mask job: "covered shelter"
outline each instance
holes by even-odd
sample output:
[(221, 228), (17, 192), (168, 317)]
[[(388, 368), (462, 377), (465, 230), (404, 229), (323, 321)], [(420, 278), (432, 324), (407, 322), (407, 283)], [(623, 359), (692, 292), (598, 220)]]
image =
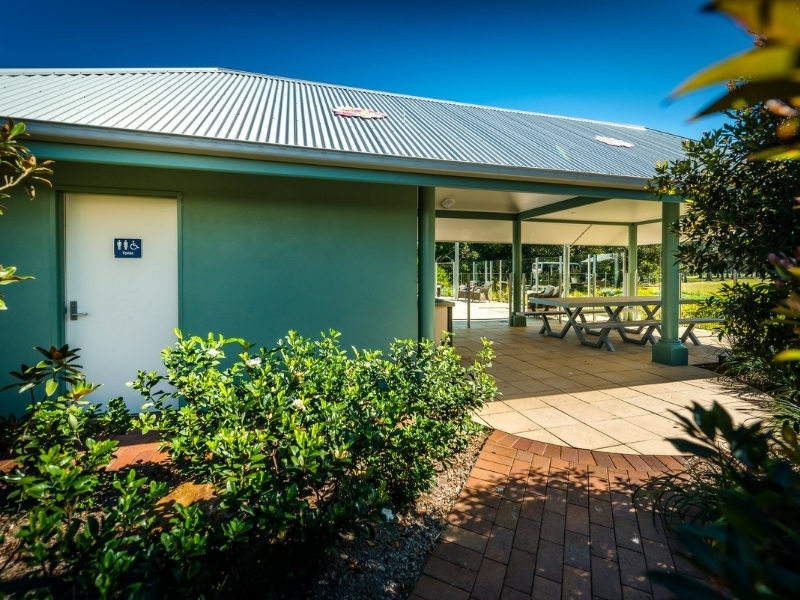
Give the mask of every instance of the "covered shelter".
[[(656, 162), (682, 157), (680, 137), (646, 128), (444, 101), (214, 68), (180, 69), (0, 69), (0, 115), (25, 122), (32, 137), (25, 142), (38, 157), (55, 160), (52, 190), (41, 187), (34, 203), (15, 195), (0, 222), (0, 258), (37, 280), (5, 288), (10, 311), (0, 315), (0, 375), (31, 359), (30, 347), (68, 343), (83, 347), (90, 377), (97, 382), (127, 377), (124, 361), (136, 369), (158, 367), (157, 350), (171, 343), (173, 326), (192, 333), (221, 332), (269, 345), (291, 328), (309, 337), (332, 328), (342, 331), (344, 344), (386, 349), (394, 338), (434, 338), (436, 240), (511, 243), (514, 249), (515, 313), (520, 313), (521, 246), (526, 243), (628, 245), (664, 243), (662, 338), (652, 351), (654, 361), (685, 365), (686, 353), (678, 338), (678, 267), (672, 257), (678, 243), (669, 226), (680, 216), (680, 198), (657, 201), (644, 190)], [(124, 256), (126, 242), (139, 248), (137, 256)]]
[(522, 283), (522, 244), (627, 246), (629, 261), (633, 268), (628, 268), (626, 288), (636, 295), (638, 276), (635, 268), (638, 244), (662, 244), (662, 266), (663, 322), (662, 337), (653, 348), (653, 361), (676, 366), (687, 364), (688, 354), (678, 338), (679, 303), (680, 297), (679, 267), (674, 257), (679, 242), (671, 227), (680, 215), (681, 205), (678, 201), (655, 201), (643, 193), (646, 182), (644, 177), (639, 190), (614, 190), (598, 187), (581, 195), (567, 196), (556, 194), (509, 192), (437, 188), (435, 197), (436, 209), (436, 241), (512, 244), (513, 310), (510, 326), (524, 326)]

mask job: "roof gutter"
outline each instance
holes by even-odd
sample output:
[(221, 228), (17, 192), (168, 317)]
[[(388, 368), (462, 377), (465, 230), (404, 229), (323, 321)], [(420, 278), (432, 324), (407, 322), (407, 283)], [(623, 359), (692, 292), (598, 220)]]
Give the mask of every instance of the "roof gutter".
[(624, 189), (642, 191), (649, 182), (649, 178), (603, 174), (530, 168), (382, 155), (249, 142), (221, 140), (181, 135), (147, 132), (23, 119), (33, 139), (85, 145), (147, 150), (209, 156), (228, 157), (267, 161), (437, 175), (443, 175), (513, 181), (533, 182)]

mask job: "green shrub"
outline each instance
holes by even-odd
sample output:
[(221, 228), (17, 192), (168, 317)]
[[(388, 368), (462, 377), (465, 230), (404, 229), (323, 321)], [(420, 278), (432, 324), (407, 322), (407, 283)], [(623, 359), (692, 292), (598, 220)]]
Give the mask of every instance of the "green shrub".
[[(18, 529), (5, 554), (27, 565), (26, 581), (17, 582), (17, 592), (40, 598), (106, 598), (217, 597), (234, 593), (242, 544), (249, 543), (248, 555), (259, 557), (258, 569), (275, 577), (275, 592), (295, 568), (310, 567), (335, 538), (348, 532), (368, 534), (376, 525), (394, 521), (394, 510), (431, 486), (437, 463), (444, 463), (465, 444), (474, 426), (468, 414), (497, 391), (485, 370), (493, 356), (488, 341), (473, 366), (465, 370), (451, 347), (397, 341), (387, 359), (378, 352), (358, 351), (351, 357), (339, 349), (336, 332), (314, 343), (292, 333), (276, 348), (253, 355), (245, 342), (240, 360), (223, 369), (223, 346), (235, 340), (184, 338), (163, 353), (167, 376), (142, 372), (133, 384), (161, 414), (140, 414), (139, 423), (145, 430), (156, 425), (180, 475), (169, 496), (167, 483), (138, 476), (132, 469), (125, 475), (105, 471), (119, 445), (112, 437), (130, 430), (132, 420), (120, 398), (110, 401), (105, 412), (85, 398), (100, 387), (86, 382), (69, 347), (38, 349), (45, 359), (14, 374), (21, 392), (31, 394), (32, 404), (20, 420), (9, 420), (4, 434), (18, 465), (2, 479), (4, 499), (18, 504)], [(181, 506), (182, 488), (211, 483), (215, 497)], [(154, 391), (167, 382), (170, 394)]]
[(774, 308), (786, 295), (773, 284), (765, 283), (752, 285), (747, 283), (739, 283), (734, 286), (723, 284), (715, 295), (708, 298), (701, 306), (712, 316), (721, 316), (724, 320), (719, 339), (726, 338), (734, 351), (746, 351), (760, 355), (772, 356), (787, 346), (792, 336), (791, 331), (785, 324), (771, 319), (774, 315)]
[(719, 338), (726, 340), (729, 350), (722, 372), (739, 377), (774, 396), (782, 406), (780, 414), (796, 412), (800, 416), (800, 410), (793, 410), (800, 400), (800, 379), (796, 369), (790, 364), (774, 361), (773, 356), (793, 346), (795, 336), (788, 320), (774, 311), (786, 299), (786, 292), (771, 283), (755, 284), (739, 283), (734, 286), (723, 284), (717, 294), (707, 299), (699, 305), (697, 316), (711, 316), (723, 318), (723, 323), (718, 326)]
[(665, 586), (681, 599), (795, 599), (800, 597), (800, 449), (796, 429), (787, 422), (783, 424), (779, 435), (759, 423), (734, 427), (729, 414), (717, 403), (709, 411), (695, 404), (692, 419), (681, 417), (687, 432), (695, 441), (670, 440), (679, 450), (693, 453), (703, 458), (684, 473), (665, 475), (652, 479), (635, 493), (635, 502), (654, 498), (654, 507), (666, 513), (683, 548), (681, 554), (704, 574), (705, 582), (679, 573), (650, 572), (652, 580)]
[(437, 263), (436, 268), (437, 285), (441, 286), (441, 296), (453, 296), (453, 286), (452, 271), (448, 272), (445, 268), (438, 264)]
[(87, 382), (76, 363), (78, 354), (66, 347), (37, 350), (45, 357), (36, 366), (24, 366), (13, 374), (20, 382), (13, 386), (32, 395), (27, 413), (4, 432), (5, 441), (12, 450), (17, 466), (3, 478), (5, 500), (17, 502), (20, 526), (13, 541), (0, 539), (0, 543), (16, 544), (7, 554), (28, 566), (26, 581), (16, 583), (19, 589), (34, 598), (70, 598), (151, 597), (178, 593), (199, 594), (206, 577), (191, 553), (191, 540), (207, 541), (211, 533), (195, 507), (175, 507), (178, 517), (166, 534), (154, 530), (156, 501), (166, 492), (165, 484), (138, 478), (132, 469), (124, 478), (105, 471), (119, 445), (111, 436), (129, 431), (132, 419), (121, 399), (111, 400), (105, 412), (85, 398), (100, 387)]
[[(488, 341), (475, 364), (465, 372), (451, 346), (395, 342), (387, 360), (380, 352), (356, 351), (352, 358), (339, 348), (337, 332), (314, 342), (292, 333), (274, 349), (250, 354), (251, 345), (237, 339), (184, 337), (178, 332), (179, 342), (162, 355), (168, 374), (142, 373), (133, 385), (161, 415), (142, 415), (143, 430), (157, 426), (174, 463), (190, 478), (213, 485), (221, 500), (220, 509), (239, 516), (265, 536), (287, 547), (308, 541), (323, 546), (347, 530), (367, 534), (373, 526), (392, 519), (391, 502), (401, 506), (432, 485), (436, 462), (444, 462), (464, 441), (473, 426), (468, 414), (495, 394), (494, 381), (484, 372), (492, 356)], [(223, 369), (224, 346), (237, 341), (244, 350), (235, 364)], [(153, 391), (166, 382), (176, 390), (170, 393)], [(180, 401), (180, 409), (171, 408), (174, 398)]]

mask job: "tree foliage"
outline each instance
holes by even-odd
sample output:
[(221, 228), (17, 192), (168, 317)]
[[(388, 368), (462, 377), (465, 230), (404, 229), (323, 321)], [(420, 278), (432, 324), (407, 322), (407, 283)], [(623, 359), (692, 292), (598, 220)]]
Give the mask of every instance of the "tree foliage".
[(694, 75), (673, 92), (675, 96), (716, 84), (738, 81), (738, 85), (729, 87), (729, 92), (698, 113), (697, 117), (718, 112), (755, 106), (762, 102), (767, 109), (780, 118), (775, 131), (780, 141), (753, 154), (752, 158), (759, 160), (783, 160), (800, 158), (800, 4), (797, 0), (713, 0), (706, 8), (731, 18), (757, 37), (754, 48), (724, 60)]
[[(745, 291), (754, 305), (739, 304), (742, 332), (747, 335), (748, 317), (775, 300), (777, 290), (790, 290), (769, 322), (749, 322), (754, 336), (763, 336), (764, 327), (794, 325), (794, 335), (800, 334), (800, 249), (795, 250), (797, 169), (800, 147), (797, 141), (800, 124), (800, 2), (796, 0), (715, 0), (709, 8), (735, 18), (763, 41), (755, 48), (704, 70), (678, 89), (681, 93), (723, 81), (736, 80), (728, 94), (700, 113), (705, 114), (733, 109), (734, 123), (688, 147), (683, 172), (661, 166), (655, 186), (660, 194), (677, 185), (669, 176), (681, 175), (679, 194), (694, 199), (693, 214), (678, 226), (694, 237), (694, 267), (711, 263), (713, 254), (730, 254), (735, 266), (751, 263), (756, 271), (766, 274), (767, 260), (774, 283), (759, 288), (734, 290), (727, 302), (729, 310)], [(707, 576), (704, 582), (679, 573), (650, 572), (650, 576), (680, 598), (767, 598), (794, 599), (800, 595), (800, 578), (797, 567), (800, 556), (800, 523), (797, 519), (800, 484), (799, 420), (787, 417), (782, 424), (780, 437), (759, 422), (735, 427), (723, 408), (715, 404), (711, 411), (695, 404), (692, 419), (681, 418), (688, 434), (697, 441), (671, 440), (678, 449), (694, 453), (706, 459), (684, 474), (659, 477), (639, 490), (654, 497), (665, 511), (683, 521), (675, 527), (686, 557)], [(800, 360), (800, 350), (785, 349), (776, 356), (781, 361)], [(745, 222), (736, 218), (743, 208)], [(747, 226), (755, 220), (759, 229)], [(769, 355), (775, 349), (761, 348)], [(699, 200), (691, 194), (700, 190)]]
[(52, 174), (52, 170), (47, 167), (54, 161), (44, 161), (39, 163), (36, 157), (25, 147), (19, 144), (18, 138), (28, 135), (24, 123), (15, 123), (9, 118), (7, 124), (0, 128), (0, 174), (2, 178), (0, 185), (0, 199), (4, 199), (9, 197), (7, 190), (20, 184), (32, 200), (35, 196), (34, 182), (38, 182), (50, 186), (50, 182), (43, 176)]
[(783, 118), (758, 105), (740, 110), (727, 112), (731, 120), (720, 129), (705, 133), (699, 141), (684, 141), (685, 158), (658, 164), (649, 190), (657, 196), (678, 195), (688, 200), (688, 212), (677, 224), (682, 241), (679, 253), (680, 262), (695, 273), (720, 273), (733, 269), (766, 277), (770, 268), (767, 258), (771, 252), (793, 250), (800, 242), (800, 211), (795, 210), (800, 192), (800, 163), (792, 161), (751, 161), (752, 155), (781, 142), (776, 131)]
[[(24, 123), (15, 123), (9, 118), (7, 124), (0, 128), (0, 175), (2, 179), (0, 183), (0, 201), (9, 197), (8, 190), (20, 184), (32, 200), (35, 196), (35, 183), (51, 185), (44, 175), (50, 175), (53, 171), (48, 167), (53, 161), (44, 161), (39, 163), (36, 157), (25, 147), (19, 144), (18, 138), (28, 135)], [(5, 267), (0, 263), (0, 285), (6, 285), (33, 278), (34, 277), (16, 275), (16, 267), (11, 266)], [(6, 310), (4, 296), (0, 293), (0, 310)], [(0, 216), (5, 208), (0, 204)]]
[(679, 449), (705, 458), (684, 472), (657, 476), (636, 491), (634, 499), (637, 504), (649, 499), (677, 520), (673, 529), (683, 548), (680, 553), (705, 576), (703, 580), (680, 573), (649, 572), (653, 581), (665, 586), (682, 600), (784, 599), (793, 600), (800, 597), (800, 576), (797, 569), (800, 553), (800, 451), (797, 432), (786, 423), (779, 432), (758, 422), (736, 426), (722, 406), (715, 403), (709, 410), (695, 403), (690, 418), (678, 415), (690, 440), (683, 438), (669, 440)]
[[(470, 273), (472, 269), (472, 262), (497, 261), (502, 260), (508, 262), (508, 270), (511, 270), (512, 250), (511, 244), (499, 244), (460, 242), (459, 247), (460, 273)], [(638, 246), (638, 270), (640, 278), (660, 278), (661, 268), (661, 244)], [(523, 262), (537, 258), (561, 259), (562, 246), (549, 245), (523, 244), (522, 249)], [(589, 254), (600, 254), (623, 251), (620, 247), (579, 245), (575, 245), (571, 247), (571, 257)], [(437, 262), (453, 261), (454, 244), (450, 242), (436, 242)], [(613, 261), (598, 264), (598, 275), (610, 275), (614, 270)], [(442, 278), (440, 282), (450, 281)]]

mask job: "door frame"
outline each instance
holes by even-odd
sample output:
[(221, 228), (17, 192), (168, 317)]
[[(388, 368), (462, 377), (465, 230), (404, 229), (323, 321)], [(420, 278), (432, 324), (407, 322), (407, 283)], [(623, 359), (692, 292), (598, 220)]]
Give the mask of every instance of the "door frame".
[(57, 297), (55, 303), (55, 333), (58, 347), (66, 344), (66, 315), (67, 311), (66, 286), (66, 195), (80, 193), (86, 194), (172, 198), (176, 199), (177, 205), (177, 248), (178, 270), (177, 276), (178, 294), (178, 328), (183, 329), (184, 318), (183, 275), (183, 193), (178, 191), (145, 190), (139, 189), (59, 185), (55, 185), (55, 234), (57, 261), (56, 265), (57, 277)]

